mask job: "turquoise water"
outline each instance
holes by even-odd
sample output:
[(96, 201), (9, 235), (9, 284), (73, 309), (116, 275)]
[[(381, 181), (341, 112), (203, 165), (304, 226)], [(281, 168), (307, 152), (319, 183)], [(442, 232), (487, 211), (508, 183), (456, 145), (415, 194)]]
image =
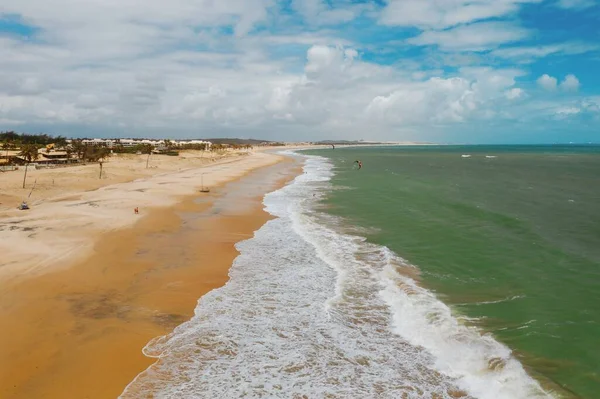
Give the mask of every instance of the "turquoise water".
[[(419, 268), (421, 285), (432, 290), (459, 315), (467, 315), (473, 324), (513, 349), (530, 374), (547, 387), (560, 392), (565, 397), (600, 398), (600, 146), (430, 146), (423, 147), (352, 148), (312, 151), (308, 153), (330, 158), (334, 165), (333, 189), (325, 201), (329, 212), (342, 217), (352, 224), (369, 228), (368, 241), (388, 247)], [(364, 168), (357, 170), (353, 162), (359, 158)]]

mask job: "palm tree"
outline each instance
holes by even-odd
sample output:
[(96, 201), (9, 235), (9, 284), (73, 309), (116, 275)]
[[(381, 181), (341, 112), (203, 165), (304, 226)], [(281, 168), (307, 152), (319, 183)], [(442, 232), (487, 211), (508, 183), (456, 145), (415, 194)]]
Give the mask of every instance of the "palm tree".
[(26, 179), (28, 168), (28, 166), (32, 161), (37, 160), (39, 155), (37, 146), (32, 144), (22, 145), (19, 156), (23, 157), (26, 161), (26, 165), (22, 187), (25, 188)]
[(102, 177), (103, 163), (104, 160), (112, 155), (111, 151), (106, 147), (101, 147), (97, 149), (95, 156), (99, 161), (100, 171), (99, 178), (101, 179)]
[(151, 144), (143, 144), (140, 149), (141, 154), (145, 154), (149, 155), (147, 157), (146, 168), (148, 168), (149, 159), (153, 148)]

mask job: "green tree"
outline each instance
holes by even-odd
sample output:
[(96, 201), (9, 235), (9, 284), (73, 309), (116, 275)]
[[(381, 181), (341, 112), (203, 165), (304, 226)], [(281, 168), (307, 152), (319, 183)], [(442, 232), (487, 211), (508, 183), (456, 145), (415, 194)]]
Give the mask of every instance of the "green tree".
[(27, 144), (22, 146), (20, 151), (19, 156), (23, 157), (26, 161), (26, 164), (24, 176), (23, 183), (22, 187), (25, 188), (26, 179), (27, 175), (28, 167), (31, 162), (38, 159), (39, 155), (37, 146), (32, 144)]
[(105, 147), (99, 147), (97, 150), (97, 158), (100, 160), (104, 160), (112, 156), (112, 153), (110, 149), (104, 146)]
[(14, 148), (14, 144), (11, 141), (7, 140), (5, 141), (4, 141), (2, 145), (2, 149), (6, 151), (6, 152), (7, 162), (8, 160), (8, 151)]
[(77, 158), (80, 160), (84, 159), (86, 154), (87, 148), (87, 147), (80, 138), (72, 141), (70, 146), (72, 150), (73, 153), (76, 154)]

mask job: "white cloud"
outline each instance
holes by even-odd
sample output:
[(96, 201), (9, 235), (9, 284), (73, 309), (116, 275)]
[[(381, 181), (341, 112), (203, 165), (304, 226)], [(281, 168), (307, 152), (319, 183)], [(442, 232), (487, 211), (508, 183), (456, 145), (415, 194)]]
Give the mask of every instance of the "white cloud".
[(584, 98), (581, 102), (581, 107), (588, 112), (600, 114), (600, 96), (595, 96), (597, 97), (592, 97)]
[(432, 78), (425, 82), (404, 87), (394, 91), (388, 95), (381, 95), (374, 98), (366, 108), (367, 115), (375, 121), (383, 120), (389, 123), (400, 125), (419, 125), (425, 122), (440, 123), (462, 122), (478, 107), (477, 100), (474, 92), (471, 88), (471, 83), (465, 79), (459, 78), (444, 79), (440, 78)]
[(557, 86), (557, 79), (554, 77), (547, 75), (549, 74), (544, 74), (537, 79), (537, 84), (544, 89), (549, 91), (553, 91), (556, 90)]
[(581, 109), (577, 107), (569, 106), (563, 106), (565, 107), (556, 108), (558, 109), (554, 110), (554, 114), (557, 119), (565, 119), (581, 113)]
[(348, 22), (355, 19), (358, 15), (373, 8), (369, 5), (365, 4), (344, 4), (344, 8), (335, 8), (331, 6), (324, 0), (292, 0), (292, 8), (302, 15), (307, 23), (317, 25), (334, 25), (340, 23)]
[(377, 96), (372, 100), (367, 108), (367, 114), (374, 120), (382, 120), (395, 125), (421, 125), (426, 123), (443, 124), (464, 122), (468, 120), (486, 119), (491, 115), (496, 105), (504, 100), (503, 92), (514, 84), (514, 78), (520, 75), (521, 71), (509, 70), (496, 70), (489, 68), (466, 68), (460, 71), (461, 77), (447, 78), (434, 77), (422, 82), (416, 82), (406, 83), (389, 94)]
[(423, 0), (389, 0), (380, 17), (381, 22), (386, 25), (409, 26), (415, 26), (425, 29), (441, 29), (488, 19), (501, 17), (517, 12), (521, 3), (535, 3), (541, 0)]
[[(94, 31), (98, 42), (102, 43), (118, 34), (130, 33), (119, 38), (129, 43), (140, 39), (146, 34), (153, 35), (156, 27), (191, 26), (217, 26), (233, 24), (236, 32), (241, 35), (245, 34), (254, 24), (264, 20), (268, 8), (274, 5), (273, 0), (232, 0), (224, 1), (202, 0), (195, 1), (185, 0), (171, 0), (167, 7), (162, 0), (108, 0), (100, 2), (83, 2), (75, 0), (55, 0), (52, 7), (48, 7), (47, 1), (41, 0), (3, 0), (2, 8), (3, 13), (21, 15), (25, 21), (48, 30), (48, 36), (58, 40), (66, 40), (65, 33), (76, 31), (80, 33), (79, 37), (87, 40), (92, 39), (80, 34)], [(169, 35), (173, 31), (166, 29), (162, 33)]]
[(562, 108), (558, 108), (555, 112), (558, 114), (567, 115), (572, 115), (577, 114), (581, 112), (581, 109), (580, 109), (576, 107), (560, 107)]
[(419, 45), (438, 45), (442, 50), (455, 51), (459, 50), (482, 51), (492, 49), (497, 47), (502, 44), (519, 41), (525, 38), (529, 35), (529, 31), (525, 29), (509, 23), (499, 22), (483, 22), (470, 25), (461, 26), (451, 29), (439, 31), (426, 31), (414, 38), (408, 39), (408, 43)]
[(576, 76), (571, 74), (570, 74), (565, 77), (565, 78), (560, 84), (560, 88), (566, 91), (578, 91), (579, 87), (580, 87), (580, 83)]
[(518, 88), (513, 88), (509, 90), (508, 89), (505, 93), (505, 96), (510, 100), (514, 100), (520, 98), (524, 96), (524, 92), (522, 89)]
[[(68, 69), (68, 59), (59, 59), (47, 64), (49, 73), (36, 77), (44, 89), (36, 95), (0, 93), (0, 117), (6, 120), (53, 124), (101, 124), (108, 129), (122, 129), (147, 135), (155, 129), (160, 135), (167, 128), (172, 131), (196, 132), (243, 128), (264, 135), (273, 129), (291, 134), (309, 126), (312, 135), (328, 134), (355, 137), (367, 130), (383, 132), (391, 127), (424, 126), (431, 123), (442, 124), (462, 123), (488, 117), (499, 101), (507, 101), (504, 93), (512, 87), (520, 71), (477, 68), (460, 70), (460, 76), (448, 78), (399, 70), (362, 61), (355, 48), (317, 45), (307, 50), (304, 71), (300, 73), (283, 72), (280, 62), (270, 60), (260, 51), (253, 49), (240, 54), (192, 53), (183, 51), (107, 64), (101, 67)], [(26, 46), (26, 51), (37, 52)]]
[(589, 118), (598, 120), (598, 110), (594, 109), (594, 105), (597, 106), (593, 101), (580, 101), (567, 104), (560, 104), (552, 108), (550, 117), (555, 120), (563, 121), (568, 120), (572, 120), (585, 118)]
[(580, 83), (576, 76), (571, 74), (567, 75), (563, 81), (558, 84), (557, 78), (544, 74), (537, 79), (537, 84), (544, 89), (548, 91), (555, 91), (559, 87), (565, 91), (576, 91), (579, 89)]
[(596, 4), (594, 0), (559, 0), (555, 3), (558, 7), (562, 8), (567, 9), (583, 9), (592, 7)]
[(563, 43), (540, 46), (522, 46), (497, 49), (490, 53), (492, 56), (507, 59), (511, 59), (520, 62), (533, 62), (537, 59), (552, 55), (573, 55), (589, 53), (600, 49), (599, 45), (595, 44), (572, 42), (566, 42), (568, 43)]
[[(523, 77), (524, 71), (512, 68), (463, 68), (448, 74), (448, 66), (484, 65), (485, 54), (457, 54), (462, 50), (487, 51), (527, 37), (530, 32), (511, 22), (470, 22), (511, 13), (520, 1), (455, 0), (422, 0), (422, 6), (434, 9), (433, 16), (422, 13), (407, 15), (424, 28), (435, 28), (407, 41), (411, 44), (439, 46), (445, 52), (433, 51), (425, 64), (421, 59), (403, 59), (390, 66), (365, 61), (377, 49), (377, 42), (368, 50), (340, 37), (338, 31), (313, 29), (318, 25), (343, 22), (369, 12), (369, 7), (352, 5), (346, 1), (295, 1), (294, 6), (313, 27), (308, 30), (292, 23), (288, 15), (277, 14), (276, 0), (171, 0), (168, 7), (160, 0), (109, 0), (83, 3), (75, 0), (56, 0), (50, 9), (43, 0), (3, 0), (1, 11), (21, 15), (24, 21), (41, 28), (33, 41), (0, 36), (0, 121), (4, 124), (47, 127), (49, 131), (65, 134), (65, 127), (78, 126), (85, 130), (67, 132), (85, 134), (94, 129), (108, 135), (121, 134), (193, 136), (230, 134), (282, 139), (335, 137), (360, 138), (366, 131), (374, 138), (398, 139), (397, 132), (407, 128), (420, 133), (432, 126), (466, 126), (473, 121), (511, 120), (540, 114), (550, 119), (549, 109), (557, 109), (558, 98), (547, 107), (536, 103), (534, 90), (528, 95), (514, 84), (516, 77)], [(539, 48), (538, 54), (568, 54), (574, 46), (561, 44), (560, 49)], [(505, 59), (520, 59), (515, 47), (491, 52)], [(272, 23), (286, 27), (270, 34), (271, 29), (254, 30), (255, 26)], [(560, 89), (577, 90), (576, 78), (565, 78)], [(583, 104), (567, 105), (585, 109)], [(418, 8), (412, 0), (405, 3)]]

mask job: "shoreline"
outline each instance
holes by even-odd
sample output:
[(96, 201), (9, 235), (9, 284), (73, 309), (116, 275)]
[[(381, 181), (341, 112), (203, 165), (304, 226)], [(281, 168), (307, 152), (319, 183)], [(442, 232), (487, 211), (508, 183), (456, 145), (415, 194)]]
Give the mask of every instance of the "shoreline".
[(157, 360), (143, 356), (141, 349), (153, 338), (165, 334), (191, 317), (198, 299), (207, 292), (227, 282), (229, 268), (237, 253), (234, 244), (249, 237), (271, 217), (262, 208), (262, 196), (282, 186), (299, 173), (290, 159), (269, 154), (268, 158), (278, 161), (240, 173), (238, 165), (219, 186), (213, 180), (209, 196), (196, 193), (178, 196), (175, 205), (151, 208), (146, 215), (127, 227), (96, 234), (97, 240), (88, 257), (72, 266), (55, 267), (25, 278), (0, 280), (1, 296), (0, 319), (5, 327), (0, 334), (4, 349), (0, 349), (0, 363), (9, 367), (3, 367), (0, 380), (0, 396), (10, 398), (46, 397), (51, 398), (74, 397), (101, 398), (118, 396), (129, 382)]

